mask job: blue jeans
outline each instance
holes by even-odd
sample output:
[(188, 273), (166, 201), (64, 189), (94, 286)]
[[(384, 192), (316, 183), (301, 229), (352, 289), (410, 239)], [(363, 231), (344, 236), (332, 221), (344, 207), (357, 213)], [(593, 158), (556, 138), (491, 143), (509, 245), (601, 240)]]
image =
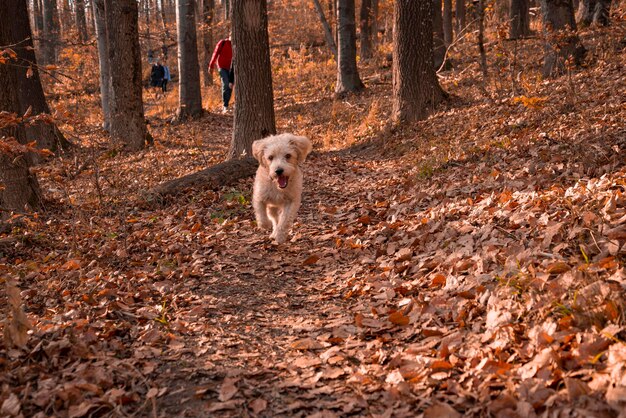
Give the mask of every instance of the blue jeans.
[(223, 103), (224, 107), (228, 107), (232, 92), (232, 90), (229, 85), (229, 70), (225, 69), (219, 68), (219, 72), (221, 80), (222, 87), (222, 91)]

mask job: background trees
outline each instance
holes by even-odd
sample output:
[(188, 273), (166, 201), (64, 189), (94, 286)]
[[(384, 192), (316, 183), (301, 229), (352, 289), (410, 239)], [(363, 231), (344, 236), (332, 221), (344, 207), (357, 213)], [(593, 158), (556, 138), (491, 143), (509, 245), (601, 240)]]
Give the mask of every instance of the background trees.
[(394, 5), (393, 75), (393, 119), (398, 122), (410, 122), (425, 118), (429, 111), (444, 99), (444, 94), (439, 84), (432, 64), (433, 46), (432, 16), (433, 10), (432, 4), (428, 2), (415, 2), (411, 0), (398, 0)]
[(143, 112), (141, 63), (138, 33), (138, 6), (136, 0), (105, 0), (105, 8), (108, 55), (110, 63), (111, 94), (110, 113), (110, 132), (112, 138), (130, 150), (137, 150), (143, 148), (147, 137), (146, 125)]
[(571, 0), (541, 0), (540, 4), (542, 12), (545, 32), (547, 40), (545, 46), (545, 50), (543, 70), (543, 77), (549, 77), (561, 73), (565, 67), (567, 61), (570, 59), (577, 65), (582, 61), (585, 53), (585, 49), (582, 45), (579, 38), (576, 33), (576, 25), (574, 14), (573, 4)]
[(229, 158), (237, 158), (243, 155), (251, 156), (251, 146), (253, 141), (276, 133), (269, 45), (267, 11), (267, 5), (266, 0), (250, 0), (246, 1), (234, 1), (232, 5), (232, 36), (235, 72), (236, 76), (234, 123), (232, 142), (228, 154)]
[(363, 88), (364, 86), (359, 76), (356, 59), (356, 35), (355, 12), (355, 4), (354, 0), (338, 0), (337, 5), (337, 19), (338, 25), (337, 36), (338, 40), (337, 75), (337, 80), (335, 92), (340, 95), (349, 92), (357, 91)]
[(180, 74), (179, 93), (179, 104), (177, 115), (179, 118), (196, 117), (202, 113), (202, 105), (200, 83), (200, 74), (199, 70), (195, 12), (195, 4), (194, 0), (176, 0), (176, 17), (178, 40), (178, 66)]
[[(0, 119), (0, 136), (3, 146), (0, 152), (0, 201), (1, 218), (5, 219), (8, 211), (16, 211), (20, 212), (26, 209), (39, 209), (41, 204), (39, 185), (35, 176), (29, 169), (30, 158), (25, 147), (19, 147), (27, 142), (25, 127), (15, 119), (16, 114), (22, 116), (22, 108), (20, 94), (16, 87), (20, 85), (18, 80), (27, 70), (17, 64), (21, 61), (12, 61), (0, 63), (0, 110), (6, 112)], [(6, 0), (3, 4), (3, 13), (0, 13), (0, 45), (12, 45), (17, 49), (22, 39), (15, 39), (16, 35), (25, 29), (20, 26), (26, 24), (29, 29), (29, 23), (15, 18), (26, 14), (26, 3), (21, 0)], [(0, 54), (0, 58), (6, 59), (5, 54)]]

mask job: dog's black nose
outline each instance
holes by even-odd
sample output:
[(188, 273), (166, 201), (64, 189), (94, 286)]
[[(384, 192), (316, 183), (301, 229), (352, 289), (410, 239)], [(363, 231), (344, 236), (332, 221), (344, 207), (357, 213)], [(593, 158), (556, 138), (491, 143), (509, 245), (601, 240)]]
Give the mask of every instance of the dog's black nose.
[(276, 175), (280, 176), (281, 175), (284, 173), (284, 169), (280, 168), (277, 168), (275, 171)]

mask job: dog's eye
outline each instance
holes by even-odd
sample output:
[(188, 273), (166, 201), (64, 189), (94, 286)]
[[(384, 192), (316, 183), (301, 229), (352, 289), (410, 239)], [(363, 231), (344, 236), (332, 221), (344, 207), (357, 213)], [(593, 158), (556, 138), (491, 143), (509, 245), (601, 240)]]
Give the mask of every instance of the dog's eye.
[(286, 158), (287, 160), (291, 158), (291, 154), (286, 154), (285, 156), (285, 160)]
[(274, 156), (269, 156), (268, 159), (270, 161), (272, 161), (274, 158)]

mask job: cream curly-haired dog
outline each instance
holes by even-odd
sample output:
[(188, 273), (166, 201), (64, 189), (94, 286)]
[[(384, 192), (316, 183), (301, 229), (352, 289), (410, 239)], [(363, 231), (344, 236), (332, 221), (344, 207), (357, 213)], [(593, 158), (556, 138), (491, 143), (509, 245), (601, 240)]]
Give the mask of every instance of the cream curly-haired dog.
[(306, 157), (312, 150), (312, 145), (308, 138), (287, 133), (272, 136), (253, 142), (252, 147), (253, 156), (260, 162), (256, 174), (253, 191), (253, 205), (258, 226), (265, 229), (273, 229), (270, 238), (275, 239), (277, 243), (284, 243), (301, 203), (303, 176), (300, 165), (305, 161)]

